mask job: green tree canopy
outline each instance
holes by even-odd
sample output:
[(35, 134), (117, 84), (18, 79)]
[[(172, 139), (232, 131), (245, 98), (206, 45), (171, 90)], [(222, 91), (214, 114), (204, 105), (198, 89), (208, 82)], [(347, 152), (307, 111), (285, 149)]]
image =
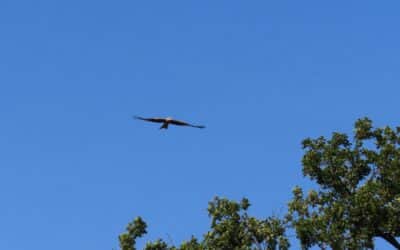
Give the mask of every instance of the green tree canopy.
[[(305, 194), (301, 187), (295, 187), (293, 191), (293, 199), (289, 202), (287, 215), (282, 219), (274, 217), (259, 219), (248, 215), (249, 202), (246, 198), (239, 202), (217, 197), (209, 203), (208, 212), (211, 219), (210, 229), (200, 240), (194, 237), (178, 246), (170, 246), (161, 239), (146, 244), (145, 250), (262, 250), (289, 249), (290, 244), (286, 234), (287, 228), (293, 228), (304, 250), (316, 246), (325, 249), (374, 249), (374, 238), (380, 237), (399, 250), (400, 244), (397, 238), (400, 236), (400, 127), (393, 129), (389, 127), (373, 128), (371, 119), (365, 118), (356, 121), (353, 138), (343, 133), (333, 133), (331, 138), (320, 137), (316, 139), (305, 139), (302, 144), (305, 151), (302, 162), (304, 175), (316, 183), (316, 187)], [(136, 240), (146, 233), (147, 224), (139, 217), (127, 225), (126, 232), (119, 236), (121, 250), (135, 250)]]
[[(277, 218), (271, 217), (261, 220), (255, 218), (248, 215), (247, 211), (250, 206), (249, 200), (243, 199), (240, 203), (218, 197), (209, 203), (208, 212), (211, 219), (211, 228), (200, 241), (194, 237), (178, 246), (169, 246), (161, 239), (146, 244), (145, 250), (210, 250), (214, 249), (229, 250), (268, 250), (279, 249), (284, 250), (289, 248), (289, 242), (285, 234), (285, 226), (283, 222)], [(136, 239), (141, 236), (146, 232), (146, 225), (139, 217), (129, 224), (126, 232), (119, 237), (121, 250), (135, 250)]]
[(310, 190), (306, 196), (300, 187), (296, 187), (293, 192), (294, 198), (289, 204), (289, 218), (304, 248), (316, 245), (324, 249), (328, 246), (334, 249), (368, 249), (374, 247), (373, 237), (380, 237), (400, 250), (400, 245), (396, 238), (400, 236), (400, 127), (394, 130), (389, 127), (381, 128), (373, 128), (371, 120), (365, 118), (358, 120), (355, 124), (354, 137), (350, 140), (346, 134), (334, 133), (330, 139), (322, 137), (315, 139), (305, 139), (302, 144), (305, 151), (303, 159), (303, 174), (318, 184), (319, 190)]

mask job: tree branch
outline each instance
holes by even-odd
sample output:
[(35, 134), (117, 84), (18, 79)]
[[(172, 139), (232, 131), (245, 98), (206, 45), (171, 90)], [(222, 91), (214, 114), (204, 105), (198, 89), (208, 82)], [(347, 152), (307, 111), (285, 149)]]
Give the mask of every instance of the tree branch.
[(400, 244), (396, 239), (395, 237), (388, 233), (383, 233), (385, 232), (378, 231), (377, 234), (377, 236), (382, 238), (384, 239), (397, 249), (399, 249), (400, 250)]

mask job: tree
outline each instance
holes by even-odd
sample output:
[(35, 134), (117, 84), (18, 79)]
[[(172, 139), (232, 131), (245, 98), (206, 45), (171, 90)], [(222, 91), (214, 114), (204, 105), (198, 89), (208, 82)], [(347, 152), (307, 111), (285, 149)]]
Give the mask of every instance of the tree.
[[(164, 241), (159, 239), (153, 242), (148, 242), (145, 247), (145, 250), (212, 250), (216, 249), (225, 250), (272, 250), (276, 249), (285, 250), (289, 248), (289, 242), (285, 234), (285, 225), (279, 218), (271, 217), (263, 220), (259, 220), (248, 215), (247, 211), (250, 206), (248, 199), (243, 199), (240, 203), (226, 199), (217, 197), (209, 203), (208, 212), (211, 219), (211, 230), (205, 234), (201, 241), (192, 236), (191, 241), (184, 242), (179, 246), (168, 246)], [(146, 225), (140, 217), (128, 225), (127, 232), (123, 234), (119, 237), (121, 250), (135, 250), (136, 238), (142, 236), (146, 231)]]
[(400, 249), (400, 245), (396, 238), (400, 236), (400, 127), (394, 130), (389, 127), (381, 128), (373, 128), (371, 119), (365, 118), (356, 121), (354, 138), (350, 141), (347, 135), (340, 133), (333, 133), (332, 137), (328, 140), (323, 137), (315, 139), (305, 139), (302, 144), (305, 151), (303, 159), (303, 174), (318, 184), (320, 188), (316, 190), (310, 190), (306, 196), (300, 187), (296, 187), (293, 192), (294, 198), (289, 204), (289, 213), (287, 217), (295, 229), (304, 249), (316, 245), (323, 249), (329, 247), (333, 249), (370, 249), (374, 248), (373, 238), (379, 237), (385, 240), (395, 248)]
[(126, 229), (127, 231), (119, 236), (120, 246), (122, 250), (136, 250), (135, 246), (136, 242), (136, 239), (142, 236), (147, 233), (146, 228), (147, 228), (147, 224), (145, 223), (141, 217), (137, 217), (133, 222), (129, 223)]
[[(269, 217), (265, 219), (259, 219), (249, 216), (247, 211), (251, 204), (247, 199), (237, 202), (217, 197), (209, 203), (208, 212), (211, 219), (211, 228), (200, 241), (194, 237), (178, 246), (170, 246), (160, 239), (146, 244), (145, 250), (262, 250), (289, 249), (289, 242), (286, 235), (287, 228), (293, 228), (304, 250), (316, 246), (322, 249), (374, 249), (374, 238), (380, 237), (399, 250), (400, 244), (396, 238), (400, 237), (400, 127), (393, 129), (389, 127), (379, 128), (373, 128), (371, 119), (365, 118), (356, 121), (354, 135), (350, 140), (346, 134), (334, 132), (330, 138), (320, 137), (316, 139), (307, 138), (302, 143), (305, 151), (302, 161), (304, 175), (316, 183), (317, 188), (305, 194), (300, 187), (294, 187), (293, 198), (288, 205), (288, 212), (284, 219)], [(121, 250), (135, 250), (136, 239), (145, 235), (147, 224), (139, 217), (127, 226), (127, 231), (119, 237)]]

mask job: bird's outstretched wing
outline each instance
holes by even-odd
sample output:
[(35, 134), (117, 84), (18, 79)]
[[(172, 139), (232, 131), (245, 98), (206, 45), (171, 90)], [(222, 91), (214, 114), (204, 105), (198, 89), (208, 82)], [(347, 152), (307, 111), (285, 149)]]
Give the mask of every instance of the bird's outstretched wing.
[(164, 118), (145, 118), (137, 116), (133, 116), (133, 118), (145, 121), (159, 123), (163, 123), (167, 120)]
[(205, 126), (199, 125), (195, 125), (181, 121), (177, 120), (170, 120), (169, 123), (174, 125), (183, 126), (187, 126), (191, 127), (200, 128), (202, 129), (206, 127)]

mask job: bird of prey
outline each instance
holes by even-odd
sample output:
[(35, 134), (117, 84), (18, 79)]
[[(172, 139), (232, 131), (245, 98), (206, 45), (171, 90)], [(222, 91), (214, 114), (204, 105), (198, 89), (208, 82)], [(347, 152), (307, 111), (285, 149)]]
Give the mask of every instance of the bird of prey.
[(159, 117), (151, 118), (145, 118), (137, 116), (134, 116), (135, 119), (137, 119), (150, 122), (158, 123), (162, 123), (162, 127), (161, 125), (160, 129), (168, 129), (168, 127), (170, 124), (180, 126), (185, 126), (197, 128), (201, 128), (202, 129), (206, 127), (204, 126), (198, 125), (194, 125), (189, 123), (177, 120), (174, 119), (170, 117), (164, 118), (157, 118)]

